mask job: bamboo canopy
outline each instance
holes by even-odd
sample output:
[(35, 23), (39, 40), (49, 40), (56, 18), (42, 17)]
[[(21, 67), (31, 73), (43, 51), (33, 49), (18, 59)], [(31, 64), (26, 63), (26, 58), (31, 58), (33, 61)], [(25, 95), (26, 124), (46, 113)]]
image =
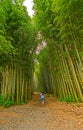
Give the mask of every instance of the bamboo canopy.
[(36, 91), (43, 91), (46, 93), (51, 93), (55, 96), (60, 100), (66, 100), (78, 102), (83, 102), (83, 34), (83, 9), (82, 4), (83, 6), (83, 0), (68, 0), (70, 1), (64, 0), (33, 0), (34, 4), (33, 8), (35, 13), (32, 19), (28, 14), (26, 8), (23, 4), (24, 1), (1, 0), (0, 3), (0, 60), (0, 97), (3, 97), (7, 101), (12, 101), (17, 104), (23, 103), (27, 103), (31, 99), (33, 91), (36, 85)]

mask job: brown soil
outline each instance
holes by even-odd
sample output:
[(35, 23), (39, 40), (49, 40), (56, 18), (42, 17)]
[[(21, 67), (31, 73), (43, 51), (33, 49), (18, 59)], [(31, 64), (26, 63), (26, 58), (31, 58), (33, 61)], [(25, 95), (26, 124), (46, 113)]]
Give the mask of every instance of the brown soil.
[(45, 96), (45, 103), (46, 104), (42, 105), (40, 99), (40, 95), (37, 93), (36, 92), (33, 96), (32, 100), (27, 104), (21, 105), (13, 106), (9, 108), (0, 108), (0, 130), (83, 130), (83, 103), (75, 104), (69, 104), (60, 102), (51, 96)]

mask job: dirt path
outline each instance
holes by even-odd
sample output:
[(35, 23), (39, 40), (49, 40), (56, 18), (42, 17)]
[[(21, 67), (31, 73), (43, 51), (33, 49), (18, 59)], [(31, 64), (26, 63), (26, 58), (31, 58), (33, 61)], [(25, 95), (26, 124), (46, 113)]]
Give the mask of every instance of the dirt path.
[(46, 105), (43, 105), (41, 104), (39, 94), (35, 94), (34, 93), (33, 98), (28, 104), (24, 105), (17, 106), (13, 106), (9, 108), (5, 108), (5, 109), (0, 108), (0, 130), (83, 130), (83, 103), (79, 104), (79, 106), (78, 106), (74, 104), (70, 104), (62, 103), (56, 100), (52, 97), (46, 97), (45, 104)]

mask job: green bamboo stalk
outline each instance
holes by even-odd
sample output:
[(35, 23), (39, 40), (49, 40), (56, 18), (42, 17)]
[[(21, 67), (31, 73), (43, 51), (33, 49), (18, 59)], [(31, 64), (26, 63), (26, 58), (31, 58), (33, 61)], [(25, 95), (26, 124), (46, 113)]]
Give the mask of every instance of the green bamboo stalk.
[(69, 61), (69, 64), (71, 68), (74, 79), (75, 85), (76, 83), (76, 87), (79, 97), (80, 95), (81, 100), (83, 100), (83, 98), (80, 88), (79, 83), (77, 79), (77, 78), (74, 67), (72, 61), (72, 60), (69, 54), (66, 46), (65, 47), (68, 57)]

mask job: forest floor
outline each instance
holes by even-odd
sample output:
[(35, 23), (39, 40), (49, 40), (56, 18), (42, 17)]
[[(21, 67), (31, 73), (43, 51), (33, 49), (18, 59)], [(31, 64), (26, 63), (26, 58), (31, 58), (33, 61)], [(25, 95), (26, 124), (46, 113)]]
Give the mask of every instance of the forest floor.
[(42, 105), (40, 99), (40, 95), (38, 93), (34, 93), (36, 94), (33, 94), (33, 98), (32, 99), (28, 104), (20, 105), (13, 106), (8, 108), (4, 108), (0, 107), (0, 130), (83, 130), (83, 103), (77, 104), (73, 104), (75, 103), (69, 104), (60, 102), (53, 97), (51, 96), (45, 96), (45, 103), (46, 104)]

